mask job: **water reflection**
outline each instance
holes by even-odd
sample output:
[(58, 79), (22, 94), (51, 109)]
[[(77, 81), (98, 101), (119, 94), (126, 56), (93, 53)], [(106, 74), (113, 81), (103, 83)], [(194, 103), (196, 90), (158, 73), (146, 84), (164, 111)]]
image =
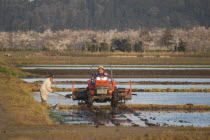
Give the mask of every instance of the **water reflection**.
[(210, 125), (210, 112), (163, 112), (165, 111), (157, 112), (152, 112), (140, 111), (141, 115), (142, 115), (149, 120), (150, 120), (151, 123), (158, 124), (161, 126), (185, 126), (202, 127), (209, 127)]
[(210, 105), (210, 94), (208, 93), (190, 92), (136, 92), (137, 96), (133, 96), (132, 100), (127, 101), (126, 103), (129, 104), (154, 104), (171, 105), (184, 105), (189, 103), (197, 105)]
[[(184, 105), (190, 103), (197, 105), (210, 105), (210, 93), (188, 92), (136, 92), (134, 93), (138, 95), (132, 97), (132, 100), (127, 101), (126, 104), (154, 104), (173, 105)], [(54, 105), (56, 104), (69, 105), (78, 105), (78, 101), (73, 101), (73, 100), (69, 98), (64, 98), (66, 97), (58, 95), (56, 94), (50, 93), (48, 97), (47, 103)], [(41, 101), (40, 97), (39, 92), (34, 92), (32, 94), (36, 100), (40, 102)], [(110, 102), (106, 102), (108, 103), (94, 103), (94, 105), (110, 105)], [(71, 92), (57, 92), (62, 95), (71, 94)]]
[[(110, 118), (119, 123), (120, 125), (125, 126), (130, 126), (137, 125), (141, 127), (146, 127), (149, 125), (143, 120), (147, 120), (150, 124), (161, 126), (184, 126), (203, 127), (209, 127), (210, 125), (210, 112), (188, 112), (166, 111), (168, 112), (162, 111), (135, 111), (140, 114), (139, 116), (135, 116), (134, 114), (128, 112), (114, 113), (110, 111), (112, 110), (109, 110), (105, 113), (110, 116)], [(65, 111), (61, 110), (54, 110), (52, 115), (51, 113), (50, 117), (56, 121), (54, 118), (59, 118), (59, 123), (64, 123), (74, 125), (82, 124), (89, 125), (93, 125), (96, 119), (99, 125), (114, 126), (114, 125), (110, 120), (106, 118), (101, 114), (94, 110), (91, 112), (95, 115), (94, 119), (91, 115), (89, 115), (84, 111), (78, 110), (80, 109), (74, 110)]]

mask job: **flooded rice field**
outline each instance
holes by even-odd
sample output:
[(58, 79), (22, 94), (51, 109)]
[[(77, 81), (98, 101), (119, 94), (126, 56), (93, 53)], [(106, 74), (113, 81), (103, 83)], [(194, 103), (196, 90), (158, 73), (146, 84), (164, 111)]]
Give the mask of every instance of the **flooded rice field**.
[(170, 105), (182, 105), (187, 104), (204, 105), (210, 105), (210, 94), (208, 93), (184, 92), (147, 92), (139, 92), (138, 91), (137, 96), (133, 96), (132, 100), (128, 101), (127, 100), (127, 104), (153, 104)]
[[(210, 85), (141, 85), (137, 84), (139, 85), (132, 85), (132, 88), (135, 89), (165, 89), (169, 88), (174, 89), (190, 89), (194, 88), (199, 89), (206, 89), (210, 88)], [(71, 84), (52, 84), (53, 87), (64, 88), (70, 88), (72, 87)], [(117, 86), (117, 88), (124, 88), (129, 89), (130, 87), (130, 85), (129, 84), (125, 85), (123, 84), (119, 84), (115, 86)], [(87, 86), (87, 84), (75, 84), (74, 87), (77, 88), (86, 88)]]
[[(137, 126), (141, 127), (156, 126), (179, 126), (206, 127), (210, 127), (210, 112), (187, 111), (183, 111), (167, 110), (168, 111), (161, 110), (157, 111), (136, 109), (134, 110), (125, 107), (113, 108), (98, 108), (97, 105), (110, 105), (110, 103), (94, 103), (94, 108), (90, 109), (85, 106), (83, 106), (77, 109), (60, 110), (56, 108), (56, 104), (76, 106), (78, 105), (78, 101), (74, 101), (69, 98), (65, 98), (65, 94), (69, 94), (72, 92), (57, 92), (61, 95), (50, 93), (48, 97), (47, 103), (52, 104), (55, 108), (48, 112), (49, 116), (57, 123), (62, 123), (74, 125), (93, 125), (100, 126), (98, 125), (112, 126), (116, 126), (120, 125), (125, 126)], [(133, 96), (133, 99), (125, 103), (128, 104), (154, 104), (177, 105), (191, 104), (204, 105), (210, 105), (210, 93), (184, 93), (186, 92), (162, 93), (157, 92), (151, 93), (146, 92), (140, 93), (135, 92), (136, 96)], [(39, 92), (32, 93), (32, 94), (36, 100), (40, 102), (40, 97)]]
[[(210, 105), (210, 93), (189, 92), (133, 92), (137, 95), (133, 95), (132, 99), (126, 102), (126, 104), (151, 104), (170, 105), (183, 105), (187, 104), (202, 105)], [(78, 101), (73, 101), (73, 100), (69, 98), (65, 98), (66, 93), (67, 94), (71, 94), (71, 92), (55, 92), (59, 94), (51, 93), (49, 94), (48, 98), (47, 103), (54, 105), (58, 104), (65, 105), (78, 105)], [(41, 101), (39, 92), (33, 92), (32, 94), (35, 99), (40, 102)], [(110, 105), (110, 102), (106, 103), (94, 103), (94, 105)]]
[[(210, 111), (206, 111), (202, 112), (189, 110), (175, 110), (171, 109), (165, 110), (146, 110), (136, 109), (134, 110), (121, 105), (117, 108), (106, 107), (110, 105), (110, 102), (102, 103), (93, 103), (94, 108), (88, 108), (85, 106), (80, 106), (76, 109), (61, 110), (56, 107), (57, 104), (64, 105), (76, 106), (82, 102), (74, 101), (70, 98), (64, 96), (72, 92), (57, 92), (55, 93), (50, 93), (48, 97), (47, 103), (55, 106), (48, 113), (51, 118), (58, 123), (62, 123), (76, 125), (96, 125), (115, 126), (119, 125), (126, 126), (138, 126), (142, 127), (155, 126), (182, 126), (205, 127), (210, 127)], [(188, 104), (193, 105), (210, 105), (210, 92), (134, 92), (133, 98), (125, 103), (128, 105), (152, 105), (184, 105)], [(163, 78), (114, 78), (118, 82), (117, 87), (120, 88), (130, 88), (129, 84), (125, 84), (131, 81), (135, 83), (132, 86), (133, 89), (183, 89), (210, 89), (210, 78), (187, 78), (164, 78), (165, 71), (161, 73), (156, 73), (157, 76), (162, 74)], [(175, 70), (179, 70), (180, 74), (183, 70), (186, 74), (191, 70), (197, 71), (192, 76), (197, 76), (196, 74), (202, 75), (199, 70), (206, 74), (204, 70), (210, 70), (210, 65), (113, 65), (112, 69), (117, 71), (121, 70), (126, 71), (130, 74), (130, 70), (152, 70), (156, 71), (160, 70)], [(92, 65), (48, 65), (44, 64), (42, 65), (20, 65), (19, 68), (26, 69), (42, 69), (45, 71), (51, 70), (58, 73), (60, 69), (67, 70), (71, 70), (70, 75), (74, 68), (80, 76), (82, 70), (89, 70)], [(78, 88), (86, 88), (87, 86), (86, 82), (89, 78), (59, 78), (55, 77), (52, 87), (56, 87), (65, 89), (68, 88), (72, 88), (71, 83), (62, 83), (65, 82), (79, 82), (73, 87)], [(44, 81), (47, 78), (22, 78), (23, 81), (30, 82)], [(36, 100), (40, 102), (40, 92), (33, 92), (32, 95)], [(163, 83), (149, 84), (140, 84), (137, 82), (161, 82)], [(112, 67), (105, 66), (109, 71)], [(93, 66), (94, 72), (98, 67)], [(67, 71), (60, 71), (61, 75)], [(90, 74), (85, 71), (84, 73)], [(140, 71), (136, 71), (137, 74)], [(183, 82), (189, 82), (186, 84)]]
[[(195, 82), (199, 83), (206, 82), (210, 82), (210, 78), (115, 78), (113, 79), (117, 81), (118, 82), (130, 82), (128, 81), (135, 82)], [(55, 78), (54, 81), (61, 82), (85, 82), (89, 80), (88, 78)], [(21, 78), (23, 81), (30, 82), (44, 81), (47, 78)]]

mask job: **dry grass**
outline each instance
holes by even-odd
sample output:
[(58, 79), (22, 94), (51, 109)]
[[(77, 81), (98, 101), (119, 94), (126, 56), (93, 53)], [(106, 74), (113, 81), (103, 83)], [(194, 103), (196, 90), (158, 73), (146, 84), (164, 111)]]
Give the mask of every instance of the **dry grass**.
[(31, 90), (31, 88), (20, 80), (8, 75), (0, 74), (0, 106), (3, 110), (3, 114), (4, 112), (8, 117), (8, 121), (12, 124), (48, 124), (52, 123), (48, 116), (46, 115), (45, 111), (46, 109), (33, 99), (33, 98), (29, 93)]
[(9, 133), (4, 134), (1, 138), (4, 138), (6, 135), (8, 140), (22, 140), (22, 138), (28, 140), (34, 139), (39, 140), (74, 140), (105, 140), (109, 139), (114, 140), (165, 140), (193, 140), (191, 139), (200, 140), (207, 140), (210, 138), (209, 133), (210, 128), (185, 128), (155, 127), (143, 128), (139, 127), (102, 127), (96, 128), (92, 126), (75, 126), (59, 125), (61, 126), (56, 126), (50, 127), (46, 126), (33, 128), (27, 127), (20, 127), (18, 132), (13, 130), (15, 129), (11, 129)]
[[(83, 52), (68, 52), (72, 54), (74, 53), (78, 55), (72, 56), (52, 56), (50, 52), (11, 52), (13, 56), (11, 57), (6, 57), (7, 61), (11, 64), (106, 64), (127, 65), (209, 65), (210, 63), (209, 59), (209, 55), (205, 55), (204, 53), (172, 53), (137, 53), (139, 54), (133, 53), (110, 53), (105, 55), (102, 53), (87, 53), (87, 55), (79, 55), (85, 53)], [(122, 55), (123, 57), (107, 57), (109, 55)], [(163, 56), (168, 55), (172, 56), (168, 58), (160, 57), (158, 56)], [(134, 56), (132, 55), (136, 55), (139, 57), (125, 57), (123, 56)], [(142, 56), (156, 56), (150, 58), (144, 57)], [(1, 56), (5, 53), (4, 52), (0, 52), (0, 56)], [(207, 56), (205, 57), (202, 56)]]

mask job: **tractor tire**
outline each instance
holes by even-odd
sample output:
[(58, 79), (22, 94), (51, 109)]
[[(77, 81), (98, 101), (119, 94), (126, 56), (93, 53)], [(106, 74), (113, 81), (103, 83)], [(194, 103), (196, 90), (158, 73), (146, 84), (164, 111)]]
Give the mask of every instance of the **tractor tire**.
[(119, 90), (115, 89), (112, 97), (111, 104), (112, 107), (117, 107), (119, 99), (118, 95), (118, 91)]
[(93, 103), (93, 101), (91, 93), (88, 92), (87, 95), (87, 107), (92, 107)]

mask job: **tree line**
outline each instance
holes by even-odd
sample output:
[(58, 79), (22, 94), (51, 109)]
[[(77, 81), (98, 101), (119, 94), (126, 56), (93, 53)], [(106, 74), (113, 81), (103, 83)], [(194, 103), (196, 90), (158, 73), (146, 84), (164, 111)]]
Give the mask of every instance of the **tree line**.
[(50, 29), (54, 31), (67, 29), (78, 30), (111, 30), (116, 29), (121, 30), (145, 28), (149, 29), (158, 28), (182, 28), (189, 29), (198, 26), (202, 26), (209, 27), (210, 25), (209, 19), (210, 15), (210, 0), (138, 0), (70, 0), (0, 0), (0, 31), (27, 31), (32, 30), (40, 32), (44, 32), (45, 30)]
[(154, 29), (150, 30), (142, 28), (143, 29), (122, 31), (114, 30), (104, 31), (82, 30), (63, 30), (53, 31), (49, 29), (42, 33), (34, 31), (24, 31), (4, 32), (0, 32), (0, 51), (15, 50), (56, 50), (60, 51), (69, 50), (80, 50), (92, 52), (114, 52), (118, 51), (123, 52), (143, 52), (154, 51), (183, 52), (210, 51), (210, 38), (209, 40), (210, 32), (210, 28), (201, 27), (197, 27), (192, 29), (187, 30), (181, 29)]

